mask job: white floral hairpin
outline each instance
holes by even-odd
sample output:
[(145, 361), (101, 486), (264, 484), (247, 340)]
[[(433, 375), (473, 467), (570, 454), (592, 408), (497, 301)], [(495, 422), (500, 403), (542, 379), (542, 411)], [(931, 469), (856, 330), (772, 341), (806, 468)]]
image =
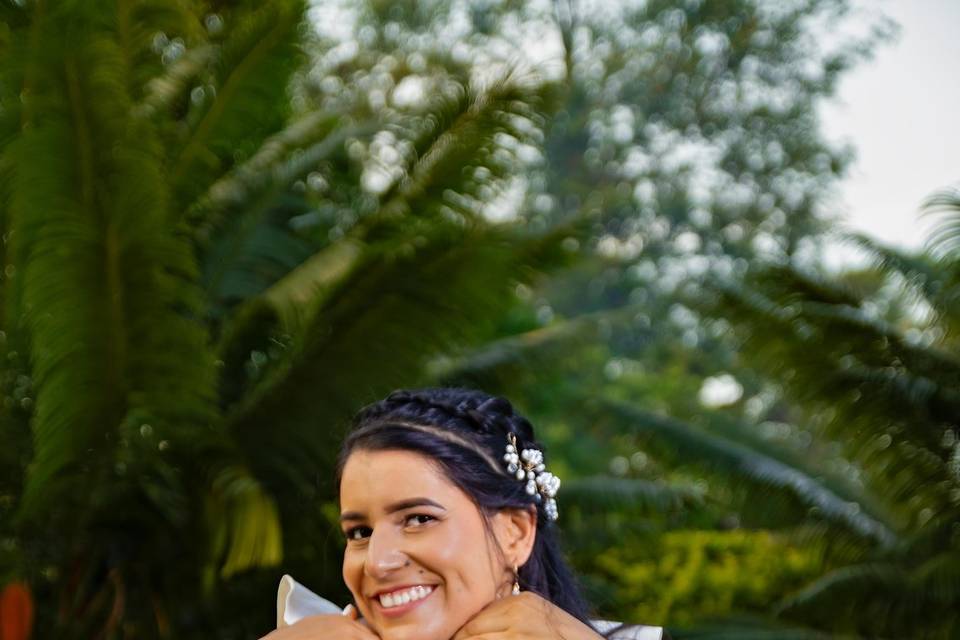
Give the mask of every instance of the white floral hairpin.
[(545, 514), (552, 521), (558, 520), (558, 512), (555, 498), (560, 485), (560, 479), (545, 469), (543, 453), (536, 448), (518, 450), (516, 435), (509, 432), (504, 459), (507, 464), (508, 473), (515, 475), (518, 480), (526, 480), (526, 492), (535, 498), (538, 503), (543, 501)]

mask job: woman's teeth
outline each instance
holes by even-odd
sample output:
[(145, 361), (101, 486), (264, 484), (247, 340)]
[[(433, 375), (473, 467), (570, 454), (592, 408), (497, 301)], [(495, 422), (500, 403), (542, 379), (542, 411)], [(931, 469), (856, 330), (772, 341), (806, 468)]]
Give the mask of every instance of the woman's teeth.
[(416, 586), (411, 588), (386, 594), (380, 595), (379, 600), (381, 604), (384, 608), (390, 608), (403, 605), (413, 601), (419, 600), (430, 594), (433, 590), (433, 586)]

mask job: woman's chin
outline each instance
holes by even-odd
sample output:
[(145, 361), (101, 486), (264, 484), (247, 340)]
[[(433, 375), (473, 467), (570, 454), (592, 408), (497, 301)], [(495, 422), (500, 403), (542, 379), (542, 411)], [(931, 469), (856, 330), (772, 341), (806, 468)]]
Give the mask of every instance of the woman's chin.
[(444, 615), (440, 600), (441, 594), (435, 592), (412, 607), (406, 605), (390, 609), (378, 608), (375, 619), (375, 629), (381, 640), (449, 640), (466, 620), (458, 624)]
[(444, 628), (447, 625), (431, 625), (425, 626), (412, 621), (408, 623), (394, 623), (377, 631), (381, 640), (449, 640), (456, 633), (457, 628), (448, 629)]

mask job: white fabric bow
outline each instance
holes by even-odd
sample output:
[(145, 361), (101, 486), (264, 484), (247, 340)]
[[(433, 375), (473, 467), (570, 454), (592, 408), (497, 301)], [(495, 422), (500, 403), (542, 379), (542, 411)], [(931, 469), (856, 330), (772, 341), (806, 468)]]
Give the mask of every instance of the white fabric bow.
[(289, 626), (307, 616), (327, 614), (342, 614), (344, 610), (328, 600), (318, 595), (288, 575), (284, 575), (279, 583), (277, 598), (277, 628)]

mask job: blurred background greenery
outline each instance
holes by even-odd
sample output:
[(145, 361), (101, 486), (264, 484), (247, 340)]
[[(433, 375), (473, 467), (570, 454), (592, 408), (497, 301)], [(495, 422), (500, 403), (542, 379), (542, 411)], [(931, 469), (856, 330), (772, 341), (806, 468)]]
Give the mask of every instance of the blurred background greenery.
[(676, 638), (960, 638), (960, 195), (933, 183), (927, 208), (938, 221), (925, 252), (894, 250), (864, 236), (843, 236), (871, 258), (867, 267), (825, 269), (822, 247), (837, 236), (830, 195), (851, 160), (850, 151), (825, 141), (816, 110), (843, 75), (890, 36), (888, 23), (825, 43), (822, 34), (849, 19), (848, 0), (439, 1), (2, 0), (0, 8), (0, 218), (2, 240), (0, 386), (0, 629), (2, 640), (25, 639), (23, 618), (35, 607), (34, 638), (253, 638), (272, 628), (275, 584), (284, 571), (335, 599), (344, 600), (330, 466), (346, 421), (359, 407), (397, 387), (460, 383), (507, 395), (530, 416), (563, 480), (561, 525), (571, 555), (600, 616), (667, 626)]

